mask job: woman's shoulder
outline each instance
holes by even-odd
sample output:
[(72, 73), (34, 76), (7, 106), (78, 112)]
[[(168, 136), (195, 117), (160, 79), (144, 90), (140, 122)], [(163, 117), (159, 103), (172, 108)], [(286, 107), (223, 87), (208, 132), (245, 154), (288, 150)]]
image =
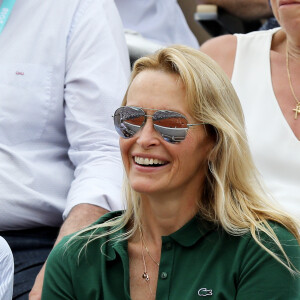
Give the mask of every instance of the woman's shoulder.
[(282, 225), (274, 221), (269, 221), (268, 223), (270, 226), (274, 231), (278, 237), (280, 239), (284, 239), (288, 238), (292, 239), (296, 241), (296, 239), (294, 235), (288, 229)]
[(233, 56), (235, 55), (236, 43), (237, 39), (235, 35), (233, 35), (227, 34), (229, 35), (224, 35), (210, 39), (205, 42), (201, 45), (200, 50), (205, 53), (212, 57), (214, 59), (229, 55)]
[[(293, 271), (300, 270), (300, 246), (293, 234), (283, 226), (274, 222), (269, 222), (270, 229), (275, 233), (280, 244), (280, 246), (261, 230), (256, 230), (257, 237), (263, 247), (257, 243), (250, 233), (240, 237), (241, 247), (240, 251), (235, 252), (238, 260), (238, 271), (239, 285), (237, 299), (273, 299), (274, 295), (279, 299), (285, 299), (289, 300), (296, 299), (300, 291), (300, 279), (299, 275), (293, 275), (287, 265), (292, 266)], [(283, 253), (281, 247), (283, 248), (285, 255)]]
[(235, 58), (237, 42), (236, 36), (232, 35), (223, 35), (218, 37), (210, 39), (201, 45), (200, 50), (201, 51), (209, 56), (218, 63), (228, 76), (231, 77)]
[[(282, 245), (287, 245), (289, 244), (298, 246), (298, 249), (300, 249), (300, 246), (296, 238), (287, 228), (282, 225), (278, 223), (273, 221), (269, 221), (268, 223), (271, 229), (273, 230), (277, 237), (280, 243), (284, 244)], [(269, 239), (271, 238), (267, 238), (265, 233), (262, 233), (262, 237), (265, 237), (265, 239)]]
[[(278, 223), (273, 221), (269, 221), (268, 224), (270, 228), (275, 234), (278, 240), (283, 246), (283, 247), (288, 246), (295, 246), (295, 247), (299, 252), (300, 250), (300, 246), (295, 236), (286, 228), (282, 225)], [(258, 238), (261, 242), (266, 244), (266, 246), (270, 244), (270, 245), (274, 244), (274, 242), (270, 236), (268, 235), (263, 231), (259, 229), (256, 230), (257, 236)], [(248, 238), (248, 243), (251, 244), (256, 244), (256, 243), (253, 237), (250, 233), (247, 234)]]
[(244, 34), (236, 34), (232, 35), (232, 34), (223, 35), (213, 38), (209, 39), (201, 45), (200, 50), (208, 55), (218, 62), (218, 60), (225, 59), (229, 56), (230, 58), (235, 56), (238, 38), (252, 39), (254, 37), (259, 37), (272, 36), (282, 28), (279, 27), (269, 30), (255, 31)]
[(300, 246), (298, 241), (296, 237), (286, 228), (282, 225), (278, 223), (274, 222), (268, 222), (269, 227), (275, 234), (278, 240), (279, 244), (274, 241), (271, 237), (261, 230), (256, 230), (256, 235), (258, 240), (265, 248), (261, 247), (250, 233), (247, 234), (245, 241), (247, 245), (245, 248), (247, 249), (245, 256), (245, 261), (252, 261), (254, 262), (259, 260), (264, 261), (273, 261), (273, 257), (271, 257), (270, 251), (283, 261), (286, 262), (286, 257), (284, 257), (282, 250), (283, 249), (286, 255), (295, 266), (300, 270)]

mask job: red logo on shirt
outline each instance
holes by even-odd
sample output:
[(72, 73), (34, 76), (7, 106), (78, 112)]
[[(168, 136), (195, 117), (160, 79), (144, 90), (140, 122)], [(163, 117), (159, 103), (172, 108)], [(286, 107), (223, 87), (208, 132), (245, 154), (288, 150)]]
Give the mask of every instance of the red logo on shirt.
[(23, 76), (24, 74), (24, 72), (16, 71), (16, 75), (20, 75)]

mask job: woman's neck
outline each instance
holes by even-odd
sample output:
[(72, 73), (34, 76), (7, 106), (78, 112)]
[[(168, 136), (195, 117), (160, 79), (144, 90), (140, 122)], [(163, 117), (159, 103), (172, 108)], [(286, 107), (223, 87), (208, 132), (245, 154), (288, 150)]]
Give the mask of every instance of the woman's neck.
[(180, 200), (174, 199), (174, 197), (166, 197), (160, 196), (159, 198), (142, 195), (141, 204), (141, 209), (142, 213), (141, 218), (143, 230), (147, 240), (151, 239), (155, 243), (161, 243), (161, 236), (166, 236), (171, 234), (179, 229), (191, 219), (194, 217), (197, 212), (197, 199), (193, 199), (183, 198)]
[(298, 44), (294, 43), (293, 40), (291, 40), (287, 39), (286, 45), (287, 49), (290, 59), (293, 59), (299, 62), (300, 62), (300, 43)]
[(283, 30), (281, 30), (276, 33), (275, 34), (272, 41), (272, 50), (284, 56), (286, 55), (286, 49), (288, 50), (289, 56), (292, 59), (300, 62), (300, 38), (299, 34), (295, 37), (291, 35), (287, 35)]

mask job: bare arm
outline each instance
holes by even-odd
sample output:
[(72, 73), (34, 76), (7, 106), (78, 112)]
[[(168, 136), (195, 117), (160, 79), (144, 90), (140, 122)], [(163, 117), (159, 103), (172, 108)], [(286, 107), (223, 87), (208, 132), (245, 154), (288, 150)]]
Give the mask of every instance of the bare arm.
[(225, 72), (231, 80), (234, 64), (236, 51), (237, 41), (236, 37), (233, 35), (224, 35), (219, 37), (211, 39), (206, 42), (200, 47), (200, 51), (204, 52), (206, 54), (216, 61)]
[(69, 234), (73, 233), (86, 227), (97, 220), (104, 214), (108, 212), (108, 211), (100, 207), (94, 205), (88, 204), (81, 204), (74, 206), (71, 211), (61, 228), (58, 236), (55, 245), (65, 236)]
[[(67, 235), (77, 231), (86, 227), (95, 221), (108, 211), (104, 209), (93, 205), (87, 204), (79, 204), (73, 208), (65, 221), (62, 226), (54, 246), (59, 243), (62, 238)], [(42, 289), (46, 262), (37, 276), (32, 290), (29, 295), (29, 300), (40, 300), (41, 298)]]
[(272, 16), (272, 11), (270, 6), (268, 0), (212, 0), (196, 0), (196, 4), (213, 4), (218, 6), (224, 9), (230, 13), (245, 20), (253, 20), (257, 19), (266, 18)]

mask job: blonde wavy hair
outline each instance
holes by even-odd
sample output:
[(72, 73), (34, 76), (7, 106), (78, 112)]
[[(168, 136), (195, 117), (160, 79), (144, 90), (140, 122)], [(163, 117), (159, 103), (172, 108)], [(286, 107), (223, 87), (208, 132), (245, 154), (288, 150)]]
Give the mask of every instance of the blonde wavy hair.
[[(239, 236), (250, 232), (254, 240), (266, 251), (282, 264), (288, 268), (291, 273), (299, 273), (297, 269), (292, 265), (269, 222), (273, 221), (280, 224), (293, 234), (300, 245), (299, 223), (290, 216), (276, 207), (266, 194), (260, 182), (260, 178), (252, 159), (247, 141), (244, 124), (243, 112), (238, 98), (231, 83), (221, 68), (210, 58), (199, 51), (183, 46), (176, 45), (158, 51), (153, 55), (141, 58), (134, 63), (130, 85), (137, 75), (146, 70), (155, 70), (178, 75), (186, 88), (186, 99), (190, 113), (196, 121), (205, 123), (208, 134), (215, 136), (215, 145), (209, 156), (209, 171), (206, 176), (203, 193), (198, 202), (198, 211), (203, 218), (220, 226), (231, 235)], [(76, 234), (73, 238), (79, 237), (82, 232), (91, 231), (87, 245), (91, 241), (118, 231), (122, 228), (126, 227), (125, 233), (118, 236), (118, 239), (128, 239), (136, 232), (141, 225), (140, 212), (140, 195), (132, 189), (126, 175), (123, 187), (127, 205), (127, 209), (121, 216), (98, 225), (92, 226)], [(277, 246), (283, 254), (283, 259), (264, 245), (260, 238), (260, 233), (265, 233)], [(99, 227), (110, 227), (105, 233), (100, 235), (95, 233)], [(126, 105), (127, 99), (127, 89), (122, 105)]]

